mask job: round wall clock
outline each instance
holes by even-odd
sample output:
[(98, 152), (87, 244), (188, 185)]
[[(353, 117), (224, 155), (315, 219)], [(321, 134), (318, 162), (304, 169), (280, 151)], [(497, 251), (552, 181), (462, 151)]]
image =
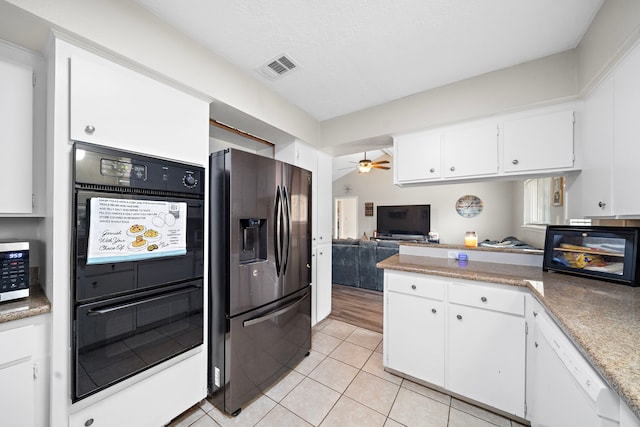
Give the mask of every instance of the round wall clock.
[(481, 213), (483, 208), (483, 204), (482, 200), (478, 197), (474, 195), (465, 195), (458, 199), (455, 206), (457, 213), (461, 216), (465, 218), (470, 218), (475, 216)]

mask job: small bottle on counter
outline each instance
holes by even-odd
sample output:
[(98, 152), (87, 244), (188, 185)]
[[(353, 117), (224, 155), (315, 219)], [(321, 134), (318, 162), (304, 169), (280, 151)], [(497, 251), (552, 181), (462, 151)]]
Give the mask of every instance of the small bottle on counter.
[(473, 248), (477, 247), (477, 236), (475, 231), (467, 231), (465, 234), (464, 243), (465, 247), (469, 248)]

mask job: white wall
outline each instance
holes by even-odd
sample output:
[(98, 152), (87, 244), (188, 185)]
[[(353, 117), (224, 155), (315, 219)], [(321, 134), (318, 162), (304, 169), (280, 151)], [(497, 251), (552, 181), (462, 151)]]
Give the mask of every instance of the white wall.
[[(495, 181), (480, 183), (443, 184), (401, 188), (394, 185), (392, 171), (374, 170), (366, 174), (359, 174), (355, 171), (333, 182), (333, 197), (358, 196), (358, 237), (366, 232), (369, 237), (376, 228), (376, 217), (364, 217), (364, 202), (374, 202), (374, 216), (377, 205), (420, 204), (431, 204), (431, 230), (439, 232), (441, 243), (454, 244), (464, 244), (464, 231), (473, 230), (477, 232), (479, 241), (487, 239), (500, 240), (513, 234), (514, 209), (513, 198), (513, 184), (509, 181)], [(481, 214), (473, 218), (461, 218), (455, 210), (455, 204), (458, 198), (468, 194), (476, 195), (483, 200), (484, 208)], [(352, 189), (350, 193), (345, 193), (344, 186), (349, 185)], [(379, 159), (389, 159), (393, 168), (393, 159), (387, 155)]]
[(44, 25), (40, 19), (30, 19), (15, 8), (8, 8), (0, 2), (0, 12), (4, 11), (13, 16), (0, 16), (0, 23), (17, 21), (26, 25), (16, 34), (5, 35), (0, 28), (0, 35), (18, 44), (24, 43), (19, 35), (42, 31), (43, 27), (50, 26), (78, 37), (78, 41), (85, 41), (88, 47), (95, 46), (115, 53), (114, 60), (119, 56), (155, 74), (164, 76), (168, 79), (228, 105), (311, 144), (319, 145), (319, 123), (309, 115), (254, 79), (246, 75), (224, 60), (207, 50), (142, 8), (132, 1), (93, 0), (89, 2), (81, 0), (71, 0), (52, 2), (48, 0), (7, 0), (12, 4), (45, 21)]

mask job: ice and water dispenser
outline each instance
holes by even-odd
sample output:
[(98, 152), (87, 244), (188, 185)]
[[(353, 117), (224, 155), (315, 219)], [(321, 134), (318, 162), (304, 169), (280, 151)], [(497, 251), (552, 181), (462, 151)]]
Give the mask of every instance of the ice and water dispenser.
[(267, 219), (245, 218), (240, 220), (240, 242), (241, 240), (239, 259), (240, 264), (244, 264), (267, 260)]

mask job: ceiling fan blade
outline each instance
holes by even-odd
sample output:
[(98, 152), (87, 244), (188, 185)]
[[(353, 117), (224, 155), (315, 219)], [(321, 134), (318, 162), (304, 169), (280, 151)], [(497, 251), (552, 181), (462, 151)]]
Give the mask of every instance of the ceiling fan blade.
[(391, 163), (387, 160), (382, 160), (384, 161), (375, 161), (371, 163), (375, 165), (378, 164), (386, 164)]
[(373, 165), (372, 167), (374, 168), (388, 170), (391, 168), (386, 166)]

